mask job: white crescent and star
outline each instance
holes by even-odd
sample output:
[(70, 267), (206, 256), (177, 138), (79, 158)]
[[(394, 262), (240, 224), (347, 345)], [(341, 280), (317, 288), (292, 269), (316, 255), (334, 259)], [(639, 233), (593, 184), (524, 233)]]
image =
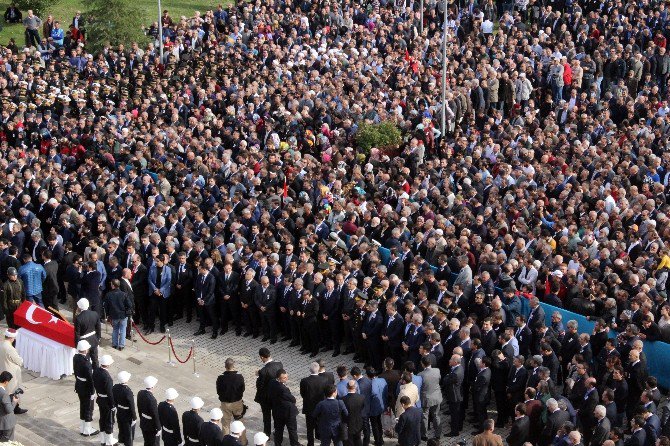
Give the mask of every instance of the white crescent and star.
[[(35, 321), (33, 316), (34, 312), (38, 307), (38, 306), (34, 304), (30, 306), (26, 312), (26, 320), (32, 324), (36, 325), (41, 324), (41, 322)], [(51, 315), (50, 319), (47, 323), (58, 323), (59, 319), (55, 315)]]

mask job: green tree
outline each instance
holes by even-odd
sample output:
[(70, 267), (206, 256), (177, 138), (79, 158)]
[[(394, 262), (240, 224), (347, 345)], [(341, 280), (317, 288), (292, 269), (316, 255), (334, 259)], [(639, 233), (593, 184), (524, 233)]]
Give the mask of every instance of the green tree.
[[(24, 18), (27, 10), (33, 10), (34, 14), (41, 18), (45, 21), (47, 11), (51, 10), (54, 5), (59, 1), (57, 0), (15, 0), (17, 7), (23, 12)], [(44, 13), (45, 17), (41, 17)]]
[(115, 46), (119, 44), (127, 45), (134, 41), (144, 43), (147, 39), (142, 29), (144, 22), (144, 13), (133, 0), (89, 0), (86, 13), (87, 21), (87, 46), (93, 50), (98, 51), (108, 44)]

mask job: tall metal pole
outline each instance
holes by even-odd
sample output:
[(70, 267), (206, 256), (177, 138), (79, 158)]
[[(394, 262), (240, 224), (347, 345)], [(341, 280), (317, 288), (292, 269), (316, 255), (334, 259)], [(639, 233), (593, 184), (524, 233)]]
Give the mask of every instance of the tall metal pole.
[(421, 35), (423, 35), (424, 23), (424, 0), (421, 0), (420, 3), (420, 31)]
[(158, 8), (159, 16), (158, 14), (159, 20), (158, 19), (159, 31), (159, 52), (161, 64), (163, 63), (163, 36), (162, 15), (162, 11), (161, 0), (158, 0)]
[(444, 9), (443, 32), (442, 59), (442, 92), (441, 99), (442, 97), (441, 129), (443, 137), (446, 133), (446, 78), (447, 62), (446, 57), (447, 35), (447, 29), (448, 7), (447, 0), (444, 0)]

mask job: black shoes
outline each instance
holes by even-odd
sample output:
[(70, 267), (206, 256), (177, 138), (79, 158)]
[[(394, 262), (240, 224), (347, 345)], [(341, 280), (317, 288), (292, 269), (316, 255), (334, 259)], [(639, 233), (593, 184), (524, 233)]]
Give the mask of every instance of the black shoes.
[(334, 353), (333, 351), (332, 357), (336, 357), (340, 355), (340, 352), (339, 351), (335, 351)]
[(271, 345), (275, 344), (277, 341), (277, 339), (272, 339), (270, 342)]
[(211, 339), (216, 339), (218, 337), (218, 333), (215, 331), (214, 331), (211, 336)]
[(197, 336), (205, 334), (205, 331), (204, 330), (199, 330), (197, 331), (192, 335)]

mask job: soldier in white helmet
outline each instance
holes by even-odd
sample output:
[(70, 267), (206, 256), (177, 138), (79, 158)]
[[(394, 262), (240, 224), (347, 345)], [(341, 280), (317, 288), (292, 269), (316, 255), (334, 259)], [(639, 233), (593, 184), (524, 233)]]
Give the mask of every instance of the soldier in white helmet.
[(91, 361), (88, 355), (91, 346), (89, 342), (82, 339), (77, 344), (77, 353), (73, 358), (73, 367), (75, 378), (75, 392), (77, 393), (80, 403), (80, 434), (84, 436), (91, 436), (100, 433), (92, 427), (92, 423), (95, 395), (95, 391), (93, 383), (93, 369)]
[(75, 339), (76, 344), (83, 339), (90, 343), (89, 353), (93, 367), (96, 368), (99, 366), (98, 357), (98, 350), (99, 340), (101, 336), (101, 323), (100, 318), (97, 312), (89, 309), (89, 302), (86, 298), (82, 298), (77, 301), (77, 305), (79, 312), (74, 319)]

